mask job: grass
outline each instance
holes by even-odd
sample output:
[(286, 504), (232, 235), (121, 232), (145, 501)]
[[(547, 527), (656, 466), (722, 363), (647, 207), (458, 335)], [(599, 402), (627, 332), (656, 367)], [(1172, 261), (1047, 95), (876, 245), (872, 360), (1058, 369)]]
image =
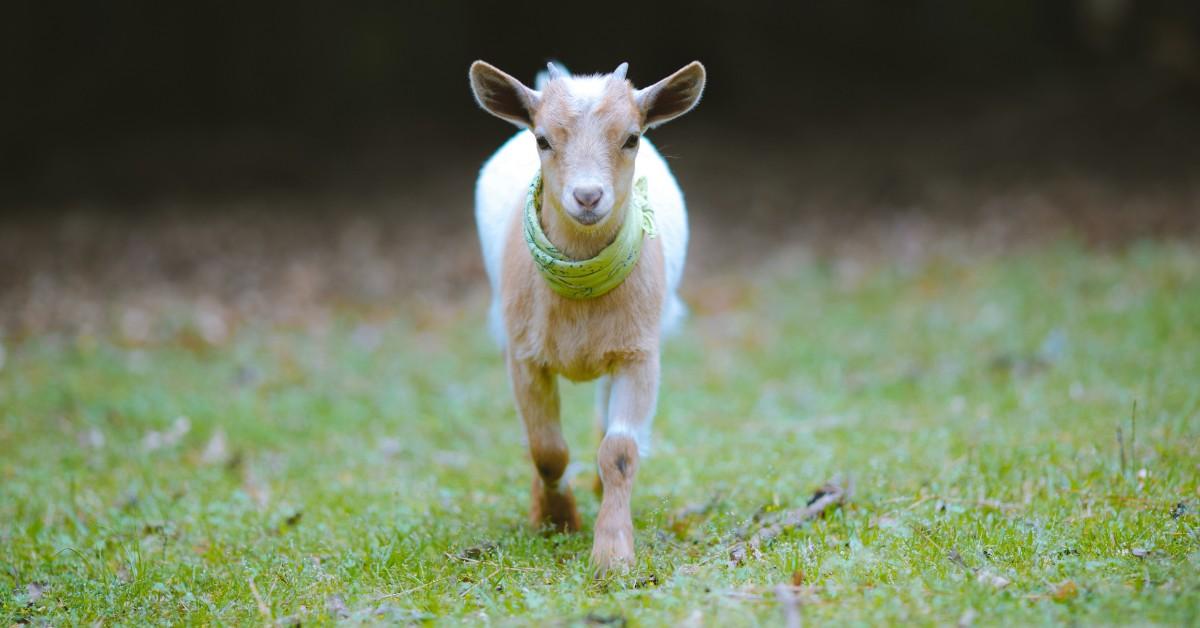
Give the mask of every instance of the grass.
[[(185, 312), (163, 312), (137, 342), (107, 330), (8, 340), (0, 385), (0, 623), (291, 623), (507, 620), (648, 624), (782, 622), (786, 615), (775, 586), (795, 582), (800, 616), (807, 622), (1035, 624), (1048, 623), (1197, 625), (1200, 606), (1200, 251), (1184, 244), (1142, 243), (1117, 251), (1094, 251), (1068, 242), (989, 257), (932, 256), (920, 263), (779, 261), (754, 274), (712, 276), (690, 295), (695, 311), (684, 332), (668, 344), (654, 455), (642, 464), (633, 502), (639, 562), (632, 574), (596, 581), (586, 564), (597, 501), (589, 490), (594, 449), (589, 386), (565, 386), (564, 421), (573, 456), (584, 470), (573, 480), (589, 533), (542, 537), (524, 524), (531, 470), (499, 357), (484, 332), (482, 294), (451, 303), (413, 302), (388, 312), (336, 307), (331, 317), (306, 326), (246, 322), (211, 343)], [(848, 503), (733, 566), (728, 550), (758, 513), (803, 506), (815, 488), (836, 475), (852, 479), (857, 489)], [(672, 514), (697, 503), (711, 506), (681, 520)]]

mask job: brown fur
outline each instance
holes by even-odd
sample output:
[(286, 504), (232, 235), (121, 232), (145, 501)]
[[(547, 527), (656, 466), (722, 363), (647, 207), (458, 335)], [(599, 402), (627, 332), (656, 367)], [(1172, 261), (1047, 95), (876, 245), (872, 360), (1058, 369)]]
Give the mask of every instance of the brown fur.
[(594, 299), (576, 300), (563, 297), (553, 291), (538, 272), (523, 239), (521, 221), (513, 220), (506, 244), (501, 282), (501, 288), (508, 352), (512, 359), (533, 364), (558, 373), (574, 381), (587, 381), (612, 372), (623, 362), (643, 360), (657, 353), (661, 313), (665, 297), (666, 283), (661, 247), (657, 240), (649, 239), (644, 243), (640, 260), (625, 281), (610, 292)]

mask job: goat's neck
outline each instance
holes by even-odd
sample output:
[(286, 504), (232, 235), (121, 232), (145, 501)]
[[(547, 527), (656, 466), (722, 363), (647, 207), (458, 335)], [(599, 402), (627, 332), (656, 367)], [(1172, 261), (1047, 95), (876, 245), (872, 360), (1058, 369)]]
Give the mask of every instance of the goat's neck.
[(580, 260), (592, 258), (614, 241), (627, 216), (629, 203), (628, 197), (598, 224), (586, 227), (571, 219), (562, 209), (547, 203), (543, 192), (542, 209), (540, 215), (543, 231), (554, 246), (573, 259)]

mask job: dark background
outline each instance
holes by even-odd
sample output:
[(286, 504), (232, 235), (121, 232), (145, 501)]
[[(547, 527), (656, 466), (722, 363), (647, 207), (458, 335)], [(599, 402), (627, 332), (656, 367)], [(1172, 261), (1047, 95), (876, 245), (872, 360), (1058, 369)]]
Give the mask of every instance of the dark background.
[(627, 60), (634, 84), (646, 85), (695, 58), (707, 64), (711, 83), (699, 110), (655, 134), (659, 141), (700, 162), (713, 169), (743, 168), (758, 157), (827, 164), (830, 151), (841, 156), (837, 171), (907, 205), (924, 185), (902, 166), (907, 154), (930, 155), (968, 176), (1024, 177), (1067, 166), (1093, 176), (1157, 184), (1189, 178), (1195, 169), (1200, 72), (1200, 5), (1182, 0), (979, 0), (974, 2), (863, 0), (782, 3), (670, 2), (563, 4), (453, 1), (435, 2), (287, 3), (235, 2), (31, 2), (7, 4), (0, 29), (5, 74), (0, 102), (0, 197), (7, 206), (28, 210), (83, 203), (127, 211), (173, 198), (229, 198), (248, 193), (378, 192), (460, 177), (467, 187), (476, 166), (511, 130), (475, 108), (465, 79), (469, 62), (482, 57), (526, 81), (552, 57), (578, 72), (607, 71)]

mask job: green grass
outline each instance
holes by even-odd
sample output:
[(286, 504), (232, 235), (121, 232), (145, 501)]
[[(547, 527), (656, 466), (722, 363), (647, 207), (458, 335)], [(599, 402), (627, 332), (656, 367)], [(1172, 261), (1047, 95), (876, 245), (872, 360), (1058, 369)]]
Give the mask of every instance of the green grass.
[[(0, 385), (0, 623), (225, 623), (450, 620), (628, 621), (637, 624), (783, 622), (775, 586), (800, 578), (804, 622), (953, 624), (966, 614), (980, 624), (1198, 624), (1200, 607), (1200, 251), (1183, 244), (1144, 243), (1121, 251), (1095, 252), (1068, 243), (981, 259), (938, 256), (907, 266), (888, 262), (773, 264), (749, 279), (736, 275), (695, 279), (693, 318), (667, 349), (654, 455), (642, 463), (633, 502), (639, 563), (630, 575), (595, 581), (587, 562), (597, 501), (589, 489), (594, 451), (590, 386), (565, 386), (564, 423), (580, 473), (574, 481), (587, 532), (544, 537), (525, 527), (531, 472), (500, 359), (483, 330), (484, 298), (476, 293), (459, 303), (409, 302), (388, 313), (334, 308), (332, 318), (294, 327), (245, 321), (216, 347), (199, 340), (185, 312), (162, 312), (149, 343), (130, 344), (114, 331), (8, 340)], [(785, 535), (739, 566), (728, 562), (729, 547), (759, 512), (802, 506), (817, 486), (838, 474), (857, 487), (848, 505)], [(672, 512), (706, 502), (714, 507), (682, 522)], [(228, 443), (204, 454), (219, 430)], [(169, 433), (182, 415), (190, 429)], [(1123, 470), (1117, 428), (1127, 449)]]

